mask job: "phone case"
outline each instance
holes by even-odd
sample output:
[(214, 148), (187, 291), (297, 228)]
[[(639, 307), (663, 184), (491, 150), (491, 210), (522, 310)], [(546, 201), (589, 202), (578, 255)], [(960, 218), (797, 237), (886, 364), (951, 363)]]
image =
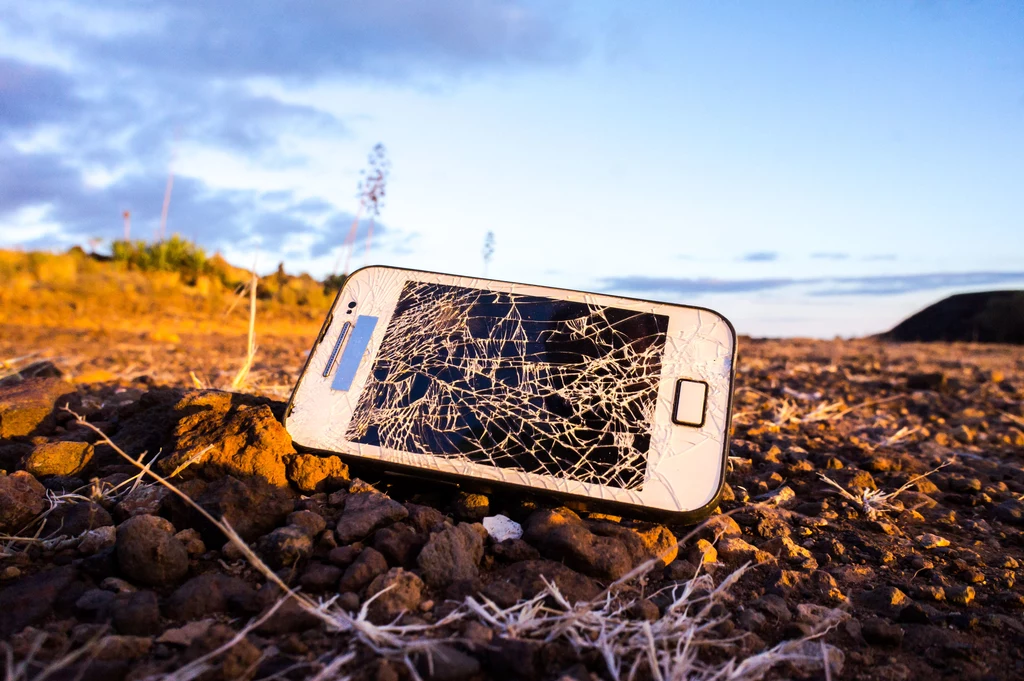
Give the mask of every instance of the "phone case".
[(467, 487), (516, 489), (551, 495), (580, 510), (606, 510), (695, 521), (712, 511), (721, 493), (727, 452), (736, 343), (731, 323), (707, 309), (583, 292), (393, 268), (375, 267), (360, 269), (347, 279), (309, 356), (286, 411), (286, 425), (297, 446), (377, 462), (393, 469), (454, 479)]

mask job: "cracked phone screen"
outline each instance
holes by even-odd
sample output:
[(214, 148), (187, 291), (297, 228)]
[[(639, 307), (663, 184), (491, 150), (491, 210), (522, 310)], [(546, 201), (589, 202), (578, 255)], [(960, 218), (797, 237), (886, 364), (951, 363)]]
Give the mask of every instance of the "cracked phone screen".
[(409, 281), (404, 286), (348, 428), (347, 438), (353, 442), (638, 491), (643, 485), (668, 323), (668, 316), (591, 304), (440, 284)]

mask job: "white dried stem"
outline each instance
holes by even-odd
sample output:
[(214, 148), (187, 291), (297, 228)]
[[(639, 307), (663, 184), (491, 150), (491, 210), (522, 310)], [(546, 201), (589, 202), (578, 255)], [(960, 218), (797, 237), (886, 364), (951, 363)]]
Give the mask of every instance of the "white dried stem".
[(847, 490), (834, 480), (822, 473), (817, 473), (820, 479), (837, 490), (839, 494), (856, 505), (864, 516), (869, 520), (873, 520), (886, 512), (896, 510), (892, 502), (901, 494), (907, 490), (918, 481), (924, 479), (954, 462), (950, 460), (943, 463), (934, 469), (914, 477), (893, 492), (885, 492), (881, 490), (864, 489), (858, 494), (854, 494)]
[(242, 366), (232, 382), (231, 386), (232, 390), (239, 390), (245, 383), (253, 364), (257, 348), (255, 340), (256, 299), (258, 283), (258, 279), (254, 267), (252, 271), (251, 279), (248, 286), (250, 298), (250, 308), (246, 358)]

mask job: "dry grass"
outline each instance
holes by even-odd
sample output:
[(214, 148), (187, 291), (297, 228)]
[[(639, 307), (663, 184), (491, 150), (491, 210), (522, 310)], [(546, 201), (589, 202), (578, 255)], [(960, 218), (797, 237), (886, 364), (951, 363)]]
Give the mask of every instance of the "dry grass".
[[(75, 645), (68, 641), (55, 653), (48, 654), (49, 662), (37, 659), (49, 637), (44, 631), (34, 637), (28, 650), (19, 661), (15, 661), (14, 647), (9, 642), (0, 642), (0, 649), (4, 657), (4, 681), (43, 681), (52, 677), (65, 678), (80, 678), (81, 674), (69, 677), (70, 667), (81, 661), (91, 662), (101, 653), (109, 630), (102, 626), (83, 644)], [(215, 660), (241, 642), (255, 629), (274, 615), (286, 600), (280, 599), (260, 616), (251, 620), (230, 639), (218, 647), (171, 672), (139, 677), (140, 681), (192, 681), (216, 669)], [(264, 658), (260, 657), (243, 678), (249, 678), (256, 666)]]
[(191, 681), (214, 669), (213, 661), (243, 641), (255, 629), (274, 615), (287, 600), (283, 598), (278, 600), (264, 613), (259, 617), (251, 620), (230, 639), (220, 646), (170, 673), (147, 677), (142, 681)]
[(746, 386), (739, 386), (736, 391), (757, 396), (761, 401), (758, 409), (737, 411), (732, 417), (737, 424), (750, 424), (759, 414), (775, 426), (805, 424), (826, 421), (838, 421), (859, 410), (904, 399), (906, 395), (896, 395), (878, 399), (871, 399), (849, 406), (842, 400), (830, 402), (821, 401), (807, 408), (799, 403), (820, 400), (821, 393), (806, 393), (783, 387), (784, 397), (776, 397)]
[[(470, 596), (466, 603), (468, 610), (498, 633), (509, 638), (542, 642), (562, 640), (578, 652), (597, 651), (603, 659), (608, 675), (617, 681), (644, 678), (664, 680), (760, 679), (769, 670), (785, 663), (814, 668), (820, 668), (824, 662), (821, 651), (807, 644), (822, 637), (844, 616), (838, 611), (815, 613), (812, 633), (806, 637), (786, 642), (740, 659), (743, 637), (722, 636), (719, 631), (731, 608), (715, 608), (716, 604), (734, 606), (730, 590), (746, 570), (745, 566), (731, 574), (716, 587), (710, 576), (699, 574), (685, 584), (671, 586), (671, 601), (660, 618), (652, 622), (629, 616), (636, 599), (622, 599), (607, 591), (603, 597), (588, 602), (570, 603), (553, 583), (547, 582), (544, 591), (509, 608), (502, 609), (484, 597), (480, 603)], [(841, 654), (827, 645), (825, 659), (835, 660)], [(720, 654), (707, 656), (713, 661), (702, 660), (700, 653), (712, 649)]]
[(160, 453), (150, 459), (148, 463), (143, 462), (147, 452), (143, 452), (137, 459), (127, 458), (139, 469), (139, 473), (114, 486), (94, 479), (89, 484), (75, 490), (58, 494), (48, 489), (45, 496), (50, 506), (13, 535), (0, 535), (0, 557), (8, 557), (16, 553), (19, 546), (37, 545), (48, 550), (58, 550), (75, 547), (88, 532), (72, 537), (63, 536), (58, 528), (46, 536), (41, 536), (47, 518), (61, 505), (92, 501), (98, 503), (113, 504), (128, 496), (144, 483), (143, 479), (147, 474), (151, 474), (151, 467)]
[[(157, 337), (183, 336), (187, 334), (231, 336), (245, 332), (247, 320), (242, 312), (225, 314), (237, 284), (245, 285), (252, 273), (220, 262), (218, 275), (201, 275), (194, 281), (178, 272), (128, 270), (123, 263), (97, 261), (84, 255), (64, 254), (20, 253), (0, 250), (0, 324), (35, 327), (133, 332), (149, 332)], [(271, 275), (261, 282), (261, 335), (282, 337), (314, 337), (333, 299), (320, 283), (307, 276), (281, 278)]]
[(71, 678), (65, 670), (81, 660), (94, 660), (99, 650), (98, 643), (106, 632), (101, 629), (94, 634), (84, 645), (73, 646), (70, 641), (64, 644), (51, 661), (45, 662), (36, 659), (49, 637), (42, 631), (33, 639), (28, 651), (21, 660), (16, 661), (14, 648), (8, 641), (0, 641), (0, 649), (4, 657), (4, 681), (44, 681), (50, 678)]
[(13, 376), (20, 376), (19, 366), (27, 361), (35, 358), (38, 353), (28, 353), (30, 354), (9, 358), (4, 360), (0, 360), (0, 380)]
[(250, 302), (248, 334), (247, 343), (247, 353), (245, 361), (233, 380), (231, 386), (232, 390), (237, 391), (244, 386), (247, 378), (252, 367), (257, 349), (255, 342), (256, 295), (257, 297), (258, 278), (254, 268), (252, 272), (252, 276), (248, 286)]
[(880, 490), (863, 489), (859, 494), (854, 494), (843, 487), (838, 482), (819, 472), (818, 477), (837, 490), (840, 495), (855, 504), (863, 515), (870, 520), (874, 520), (888, 512), (900, 510), (893, 503), (899, 495), (906, 491), (917, 482), (928, 477), (943, 468), (953, 463), (951, 459), (932, 470), (914, 477), (893, 492), (884, 492)]

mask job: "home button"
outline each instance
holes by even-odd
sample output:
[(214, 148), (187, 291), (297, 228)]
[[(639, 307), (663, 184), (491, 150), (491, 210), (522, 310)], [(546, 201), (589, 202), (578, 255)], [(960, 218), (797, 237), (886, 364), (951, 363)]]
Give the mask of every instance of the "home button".
[(701, 428), (704, 424), (708, 386), (707, 382), (688, 379), (679, 379), (676, 385), (672, 419), (675, 424)]

